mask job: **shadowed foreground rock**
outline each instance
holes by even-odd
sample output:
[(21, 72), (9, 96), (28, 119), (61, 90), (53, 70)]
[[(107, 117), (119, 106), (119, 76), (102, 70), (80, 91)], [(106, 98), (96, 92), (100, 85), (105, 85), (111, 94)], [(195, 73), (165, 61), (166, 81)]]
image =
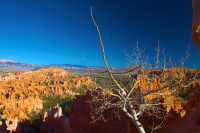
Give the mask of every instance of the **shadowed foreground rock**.
[(115, 114), (111, 112), (113, 111), (111, 110), (106, 110), (104, 114), (104, 115), (107, 120), (107, 122), (102, 121), (104, 120), (99, 120), (95, 122), (91, 123), (93, 120), (91, 119), (91, 115), (89, 103), (87, 101), (91, 100), (90, 92), (88, 90), (87, 95), (77, 95), (76, 98), (75, 102), (73, 102), (70, 108), (70, 113), (69, 111), (70, 117), (70, 127), (68, 132), (71, 133), (127, 133), (129, 132), (130, 133), (129, 128), (128, 129), (129, 124), (132, 125), (132, 123), (128, 117), (120, 110), (119, 112), (120, 118), (115, 116)]
[[(68, 131), (70, 133), (108, 133), (137, 133), (136, 127), (135, 126), (129, 118), (125, 115), (123, 111), (119, 110), (118, 114), (118, 118), (111, 108), (104, 111), (104, 116), (107, 121), (100, 120), (93, 122), (93, 120), (91, 117), (91, 110), (90, 105), (87, 101), (91, 101), (91, 93), (89, 90), (86, 95), (78, 95), (76, 96), (76, 100), (71, 104), (69, 115), (70, 113), (70, 127)], [(167, 107), (168, 114), (173, 116), (168, 118), (164, 121), (164, 125), (165, 126), (160, 129), (155, 131), (155, 133), (165, 133), (163, 132), (172, 133), (178, 133), (178, 132), (182, 133), (183, 129), (185, 129), (184, 132), (190, 131), (190, 133), (194, 133), (194, 131), (200, 131), (200, 124), (199, 120), (196, 115), (200, 114), (199, 113), (200, 107), (200, 102), (199, 104), (200, 98), (200, 86), (198, 83), (194, 83), (191, 87), (190, 95), (188, 103), (189, 105), (184, 106), (176, 104), (177, 103), (170, 103), (171, 105)], [(147, 116), (143, 116), (139, 118), (140, 121), (144, 127), (146, 132), (151, 132), (149, 127), (153, 125), (153, 120), (148, 118), (151, 118)], [(189, 124), (183, 128), (182, 128), (179, 125), (185, 126), (181, 124), (183, 123), (187, 124), (189, 121), (194, 121), (193, 124)], [(154, 121), (154, 126), (157, 125), (161, 124), (161, 121), (157, 120)], [(152, 98), (150, 97), (146, 97), (150, 99)], [(170, 124), (173, 123), (173, 125)]]
[[(177, 120), (173, 122), (175, 123), (170, 123), (171, 125), (173, 124), (177, 125), (177, 126), (174, 127), (168, 130), (164, 131), (166, 133), (199, 133), (200, 129), (200, 102), (197, 102), (189, 112), (189, 114), (183, 119), (181, 120), (183, 121), (179, 121)], [(179, 122), (179, 124), (178, 125), (175, 122)]]
[(40, 133), (47, 133), (51, 132), (56, 133), (66, 133), (69, 128), (69, 119), (62, 114), (62, 110), (61, 107), (55, 106), (57, 107), (52, 107), (49, 112), (45, 112), (44, 116), (43, 121), (40, 125)]

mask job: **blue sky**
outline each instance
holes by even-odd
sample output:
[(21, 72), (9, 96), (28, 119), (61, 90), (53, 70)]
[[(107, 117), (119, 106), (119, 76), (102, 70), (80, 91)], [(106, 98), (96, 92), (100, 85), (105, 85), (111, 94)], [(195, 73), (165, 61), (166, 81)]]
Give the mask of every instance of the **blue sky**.
[(158, 43), (158, 39), (165, 50), (172, 58), (176, 62), (184, 55), (187, 48), (188, 43), (190, 43), (190, 49), (192, 57), (186, 62), (187, 67), (191, 67), (194, 62), (196, 69), (200, 69), (200, 60), (198, 57), (197, 48), (191, 41), (191, 31), (193, 14), (192, 5), (192, 0), (186, 0), (184, 1), (176, 0), (93, 0), (12, 0), (1, 0), (0, 5), (0, 59), (10, 59), (16, 62), (35, 64), (68, 64), (83, 65), (83, 54), (85, 50), (85, 61), (88, 61), (89, 66), (104, 66), (101, 47), (95, 25), (93, 23), (90, 14), (90, 8), (92, 5), (94, 18), (99, 28), (104, 46), (106, 59), (110, 67), (125, 67), (126, 63), (124, 50), (131, 55), (133, 45), (138, 44), (141, 49), (145, 48), (151, 62), (153, 62), (154, 49)]

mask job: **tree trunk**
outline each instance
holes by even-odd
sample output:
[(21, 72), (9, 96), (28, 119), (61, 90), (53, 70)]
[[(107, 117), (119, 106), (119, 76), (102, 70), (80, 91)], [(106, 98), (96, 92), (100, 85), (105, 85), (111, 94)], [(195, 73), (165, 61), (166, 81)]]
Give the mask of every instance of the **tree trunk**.
[(143, 133), (145, 133), (145, 131), (143, 127), (140, 122), (139, 122), (137, 117), (136, 114), (133, 114), (133, 118), (131, 118), (131, 119), (134, 123), (138, 131), (138, 132)]
[(145, 131), (143, 127), (139, 121), (138, 120), (136, 113), (132, 114), (134, 115), (129, 114), (129, 111), (128, 113), (126, 109), (122, 109), (125, 113), (133, 122), (137, 129), (139, 133), (145, 133)]

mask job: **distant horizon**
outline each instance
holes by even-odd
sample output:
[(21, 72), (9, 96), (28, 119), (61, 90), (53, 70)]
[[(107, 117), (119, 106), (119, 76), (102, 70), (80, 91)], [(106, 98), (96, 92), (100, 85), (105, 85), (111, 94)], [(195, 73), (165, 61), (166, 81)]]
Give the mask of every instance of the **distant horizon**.
[[(64, 63), (64, 64), (30, 64), (30, 65), (75, 65), (75, 66), (77, 65), (77, 66), (85, 66), (86, 67), (85, 65), (79, 65), (79, 64)], [(22, 63), (22, 64), (29, 64), (29, 63), (25, 63), (25, 62), (16, 62), (14, 60), (11, 60), (11, 59), (0, 59), (0, 61), (2, 60), (6, 60), (7, 62), (9, 62), (9, 60), (14, 61), (9, 63)], [(100, 67), (100, 66), (90, 66), (90, 67)], [(115, 68), (120, 68), (120, 67), (115, 67)], [(0, 63), (4, 63), (4, 62), (0, 62)], [(6, 62), (5, 62), (6, 63)], [(111, 67), (112, 68), (112, 67)]]
[[(8, 61), (9, 64), (10, 63), (19, 63), (33, 65), (45, 65), (43, 66), (48, 65), (67, 65), (78, 66), (87, 67), (86, 65), (74, 64), (69, 63), (59, 64), (32, 64), (21, 62), (15, 62), (14, 60), (8, 59), (0, 59), (0, 61), (3, 60), (4, 60)], [(107, 68), (104, 66), (88, 66), (88, 67), (94, 67), (98, 67)], [(110, 68), (123, 68), (121, 67), (111, 67), (107, 66)], [(184, 68), (189, 69), (193, 69), (195, 68), (189, 68), (185, 67)], [(158, 68), (160, 69), (154, 69), (156, 70), (160, 70), (163, 68)], [(173, 67), (166, 67), (166, 69), (171, 68)], [(0, 62), (1, 63), (7, 63), (7, 62)], [(124, 67), (124, 69), (127, 69), (127, 67)], [(9, 62), (10, 61), (9, 60), (13, 61), (14, 62)], [(177, 68), (182, 68), (180, 67), (174, 67)], [(198, 69), (194, 69), (196, 70), (198, 70)]]

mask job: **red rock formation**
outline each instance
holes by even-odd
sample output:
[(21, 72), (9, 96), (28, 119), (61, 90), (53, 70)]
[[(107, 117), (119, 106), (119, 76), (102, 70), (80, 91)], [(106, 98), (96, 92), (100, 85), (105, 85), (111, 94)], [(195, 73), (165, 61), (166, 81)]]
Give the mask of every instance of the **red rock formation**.
[[(69, 132), (76, 133), (91, 133), (95, 132), (99, 133), (106, 132), (112, 133), (123, 132), (131, 133), (129, 132), (137, 132), (131, 120), (125, 115), (123, 111), (119, 110), (118, 115), (120, 116), (120, 120), (117, 116), (116, 118), (116, 114), (112, 113), (112, 109), (108, 110), (105, 110), (103, 115), (104, 115), (107, 120), (107, 122), (103, 122), (103, 120), (99, 120), (94, 122), (91, 121), (93, 121), (91, 117), (91, 109), (89, 104), (88, 101), (91, 101), (91, 95), (89, 90), (85, 96), (81, 95), (76, 96), (76, 100), (71, 104), (69, 115), (70, 113), (70, 125)], [(187, 113), (188, 111), (189, 113), (191, 108), (186, 108), (186, 106), (182, 104), (184, 103), (179, 101), (181, 100), (180, 99), (173, 96), (167, 97), (163, 97), (164, 103), (166, 99), (170, 101), (167, 106), (167, 110), (168, 114), (173, 116), (175, 118), (166, 118), (167, 123), (165, 123), (164, 130), (160, 129), (155, 132), (161, 132), (169, 130), (169, 132), (173, 132), (175, 133), (177, 131), (172, 131), (168, 129), (172, 129), (171, 128), (168, 123), (172, 123), (176, 119), (180, 121), (176, 123), (173, 124), (179, 124), (188, 116)], [(192, 95), (192, 92), (190, 92), (191, 95), (189, 99), (189, 104), (194, 104), (198, 101), (200, 101), (200, 91), (196, 91), (194, 90), (200, 90), (200, 85), (196, 82), (191, 86), (192, 90), (198, 94)], [(147, 132), (151, 132), (149, 126), (153, 126), (153, 121), (149, 119), (149, 116), (143, 116), (139, 118), (139, 119), (142, 124)], [(157, 89), (157, 84), (160, 84), (160, 80), (156, 78), (152, 87), (153, 89)], [(145, 86), (146, 81), (142, 78), (139, 84), (145, 88), (147, 89), (149, 88)], [(146, 100), (151, 100), (156, 97), (152, 95), (144, 98)], [(162, 122), (158, 120), (154, 120), (154, 125), (158, 125)], [(194, 131), (198, 131), (195, 129), (199, 129), (199, 126), (196, 126)], [(166, 94), (166, 90), (163, 90), (163, 94), (165, 92)], [(191, 105), (187, 105), (187, 107), (192, 107)], [(197, 121), (197, 120), (194, 116), (193, 118)]]
[(191, 87), (191, 88), (189, 92), (189, 98), (188, 105), (189, 107), (187, 108), (192, 108), (195, 103), (199, 101), (200, 101), (200, 84), (196, 82), (194, 82)]
[[(169, 69), (165, 69), (164, 72), (164, 74), (163, 71), (164, 70), (155, 70), (149, 73), (151, 74), (154, 73), (152, 74), (158, 75), (158, 76), (162, 74), (163, 73), (163, 77), (163, 78), (167, 79), (165, 78), (173, 78), (180, 79), (181, 76), (187, 76), (188, 77), (192, 76), (197, 73), (197, 70), (184, 68), (183, 69), (181, 68), (167, 68)], [(198, 72), (198, 75), (200, 75), (200, 72)], [(183, 71), (183, 75), (182, 74), (182, 69)]]
[(20, 133), (31, 132), (30, 123), (31, 122), (26, 119), (23, 119), (25, 120), (19, 122), (18, 120), (17, 122), (17, 117), (12, 118), (5, 115), (1, 115), (0, 118), (1, 116), (1, 120), (0, 133)]
[(82, 95), (77, 95), (76, 98), (75, 102), (73, 102), (70, 108), (70, 113), (69, 111), (70, 117), (70, 127), (68, 131), (68, 132), (73, 133), (104, 133), (128, 133), (130, 129), (129, 128), (129, 124), (131, 125), (132, 123), (128, 117), (120, 110), (119, 112), (120, 118), (114, 116), (116, 115), (110, 110), (106, 110), (104, 115), (108, 121), (106, 122), (105, 122), (102, 120), (101, 120), (94, 122), (93, 121), (91, 117), (90, 106), (88, 102), (87, 101), (91, 100), (90, 91), (89, 93), (88, 91), (86, 96)]
[(189, 112), (189, 114), (182, 119), (177, 119), (173, 121), (169, 121), (169, 124), (159, 132), (172, 133), (198, 133), (200, 130), (200, 102), (196, 102), (194, 106), (193, 107)]
[[(179, 115), (183, 116), (185, 112), (186, 114), (185, 107), (184, 103), (186, 103), (186, 101), (171, 95), (172, 90), (170, 90), (167, 88), (166, 88), (162, 90), (157, 92), (157, 94), (150, 94), (144, 97), (145, 103), (152, 103), (150, 102), (154, 99), (157, 99), (159, 97), (159, 99), (163, 101), (163, 105), (166, 109), (168, 114), (169, 112), (170, 114), (170, 110), (173, 110), (175, 114), (176, 113), (182, 113)], [(141, 76), (137, 76), (137, 80), (141, 80), (140, 81), (136, 86), (135, 89), (143, 93), (150, 91), (150, 87), (145, 78)], [(151, 87), (152, 90), (156, 90), (160, 88), (165, 86), (165, 84), (160, 82), (160, 80), (159, 78), (155, 78), (153, 82), (152, 80)], [(170, 93), (167, 95), (160, 95), (158, 94), (163, 94), (165, 93)], [(136, 90), (135, 94), (136, 93), (138, 95)], [(161, 71), (157, 71), (155, 72), (159, 72)]]
[(61, 107), (55, 106), (57, 107), (52, 107), (49, 112), (45, 112), (44, 116), (43, 121), (40, 126), (40, 132), (43, 133), (55, 132), (56, 133), (64, 133), (68, 131), (69, 127), (69, 119), (62, 114), (62, 110)]
[(7, 117), (7, 119), (5, 123), (6, 123), (7, 129), (8, 130), (12, 133), (12, 131), (16, 131), (16, 129), (18, 125), (18, 121), (17, 117), (13, 118), (15, 119)]
[[(30, 126), (30, 122), (25, 124), (25, 121), (28, 121), (28, 118), (25, 112), (29, 112), (33, 110), (37, 111), (43, 108), (43, 104), (41, 98), (40, 100), (40, 96), (48, 95), (52, 95), (53, 93), (62, 94), (64, 93), (73, 96), (78, 94), (71, 91), (70, 89), (72, 86), (76, 86), (77, 88), (82, 84), (89, 83), (90, 79), (90, 78), (69, 79), (67, 78), (71, 76), (69, 73), (62, 69), (56, 68), (51, 68), (47, 69), (40, 69), (35, 71), (31, 71), (23, 73), (18, 73), (12, 74), (12, 73), (1, 75), (0, 76), (0, 104), (1, 102), (0, 108), (4, 108), (5, 109), (2, 113), (3, 115), (7, 115), (7, 118), (5, 118), (5, 122), (8, 118), (13, 119), (15, 119), (16, 115), (18, 118), (18, 128), (22, 131), (27, 131), (29, 132), (26, 128)], [(62, 122), (64, 118), (62, 117), (60, 121), (61, 121), (61, 126), (65, 126), (62, 123)], [(11, 129), (14, 133), (14, 130), (10, 128), (14, 126), (9, 126), (10, 131)], [(8, 125), (5, 124), (6, 129)], [(3, 79), (4, 81), (1, 80)], [(1, 133), (1, 128), (0, 131)]]
[[(91, 95), (89, 91), (88, 91), (86, 96), (81, 95), (77, 95), (76, 98), (75, 102), (72, 103), (69, 114), (70, 114), (70, 125), (69, 132), (76, 133), (94, 133), (92, 132), (99, 133), (105, 132), (114, 133), (118, 133), (125, 132), (129, 133), (133, 132), (137, 132), (136, 128), (134, 128), (135, 126), (132, 122), (129, 117), (126, 116), (124, 112), (120, 109), (119, 110), (118, 114), (118, 118), (112, 109), (108, 110), (105, 110), (103, 115), (107, 120), (107, 122), (102, 121), (104, 120), (100, 120), (93, 122), (93, 121), (91, 117), (91, 109), (89, 104), (88, 101), (91, 101)], [(183, 110), (183, 106), (181, 103), (180, 105), (176, 104), (174, 99), (174, 103), (171, 103), (168, 110), (169, 113), (176, 117), (182, 117), (184, 116), (186, 111), (185, 110), (184, 114), (179, 113)], [(152, 126), (153, 122), (149, 117), (148, 116), (144, 116), (139, 119), (147, 132), (150, 132), (150, 128), (147, 127)], [(161, 123), (161, 121), (157, 120), (158, 121), (154, 121), (154, 124), (157, 125)]]
[(199, 56), (200, 59), (200, 1), (198, 0), (192, 0), (193, 15), (192, 26), (191, 38), (193, 43), (196, 44)]

